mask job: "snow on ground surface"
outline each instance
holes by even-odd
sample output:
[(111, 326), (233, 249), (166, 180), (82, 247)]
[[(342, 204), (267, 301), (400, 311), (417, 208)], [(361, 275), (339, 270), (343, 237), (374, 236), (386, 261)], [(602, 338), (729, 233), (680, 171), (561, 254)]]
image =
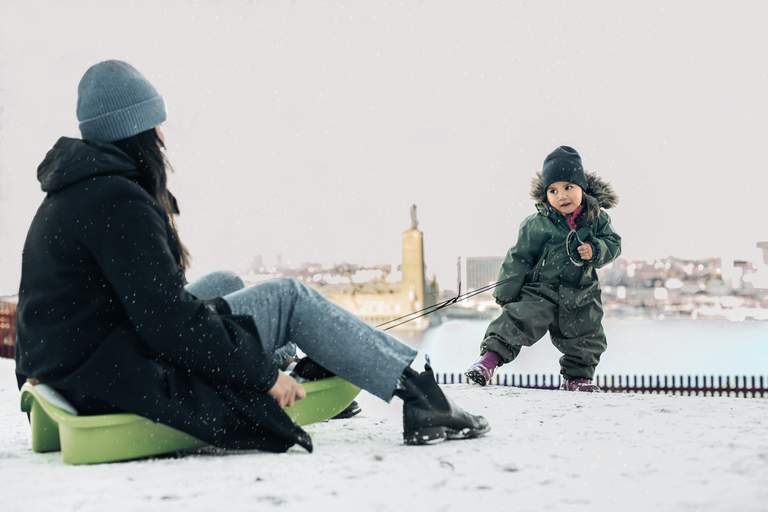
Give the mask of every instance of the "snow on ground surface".
[(359, 399), (364, 412), (356, 418), (309, 426), (317, 450), (311, 455), (297, 448), (278, 455), (255, 452), (215, 453), (92, 466), (65, 466), (58, 455), (31, 453), (26, 417), (19, 412), (12, 361), (0, 360), (0, 510), (112, 511), (175, 510), (187, 512), (210, 510), (287, 510), (308, 511), (341, 510), (478, 510), (501, 509), (519, 511), (768, 511), (768, 399), (759, 399), (570, 393), (498, 387), (445, 386), (450, 397), (470, 410), (487, 415), (494, 430), (483, 439), (446, 442), (434, 446), (406, 447), (401, 442), (400, 403), (386, 404), (365, 393)]

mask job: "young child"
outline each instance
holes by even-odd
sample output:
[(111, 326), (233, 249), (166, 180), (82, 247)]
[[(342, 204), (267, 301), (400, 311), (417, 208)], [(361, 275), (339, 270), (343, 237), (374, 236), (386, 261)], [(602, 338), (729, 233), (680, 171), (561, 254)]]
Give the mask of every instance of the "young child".
[(537, 173), (532, 182), (531, 196), (536, 202), (537, 213), (529, 216), (521, 224), (516, 244), (509, 249), (500, 271), (499, 281), (504, 281), (495, 289), (494, 296), (503, 309), (501, 315), (490, 324), (481, 343), (481, 358), (464, 374), (471, 380), (483, 386), (489, 383), (496, 368), (515, 359), (522, 346), (531, 346), (548, 331), (554, 345), (564, 355), (559, 359), (563, 381), (561, 389), (572, 391), (601, 391), (591, 382), (601, 355), (606, 350), (606, 339), (601, 323), (603, 315), (600, 288), (595, 270), (614, 260), (621, 252), (621, 238), (613, 231), (608, 214), (603, 210), (615, 206), (618, 199), (611, 186), (592, 173), (585, 174), (579, 153), (569, 146), (560, 146), (545, 158), (542, 173)]

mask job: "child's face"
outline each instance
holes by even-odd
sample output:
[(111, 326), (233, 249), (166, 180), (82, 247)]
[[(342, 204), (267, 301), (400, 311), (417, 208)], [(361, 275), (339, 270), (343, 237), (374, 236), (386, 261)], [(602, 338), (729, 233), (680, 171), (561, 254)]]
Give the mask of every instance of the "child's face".
[(550, 185), (547, 190), (547, 198), (550, 205), (563, 215), (571, 214), (582, 204), (583, 194), (581, 187), (573, 183), (561, 181)]

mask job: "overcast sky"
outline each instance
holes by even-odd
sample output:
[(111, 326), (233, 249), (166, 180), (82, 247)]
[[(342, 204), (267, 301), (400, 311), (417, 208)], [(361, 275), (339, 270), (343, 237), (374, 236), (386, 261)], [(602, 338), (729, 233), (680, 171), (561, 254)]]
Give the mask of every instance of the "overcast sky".
[(35, 167), (59, 136), (78, 136), (75, 109), (77, 82), (91, 64), (109, 58), (125, 59), (139, 69), (165, 97), (170, 117), (164, 128), (175, 173), (170, 183), (181, 203), (180, 233), (194, 256), (192, 276), (215, 269), (243, 269), (256, 253), (270, 262), (280, 253), (286, 261), (398, 263), (401, 233), (409, 226), (409, 204), (418, 204), (428, 266), (444, 287), (454, 288), (456, 256), (502, 255), (515, 239), (519, 222), (534, 209), (528, 197), (529, 180), (555, 145), (568, 144), (582, 152), (584, 164), (614, 184), (622, 203), (609, 213), (623, 238), (624, 256), (631, 258), (724, 256), (757, 259), (756, 241), (766, 239), (768, 83), (766, 8), (762, 2), (482, 2), (478, 1), (366, 2), (148, 1), (140, 2), (2, 0), (0, 20), (0, 292), (14, 292), (18, 285), (23, 238), (41, 198)]

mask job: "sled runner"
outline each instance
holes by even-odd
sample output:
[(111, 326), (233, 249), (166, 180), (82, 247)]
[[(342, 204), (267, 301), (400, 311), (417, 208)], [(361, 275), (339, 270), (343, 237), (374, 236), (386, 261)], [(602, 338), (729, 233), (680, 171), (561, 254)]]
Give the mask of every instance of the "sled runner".
[[(25, 383), (21, 390), (21, 410), (29, 413), (32, 432), (32, 450), (39, 453), (55, 451), (61, 451), (63, 461), (68, 464), (89, 464), (121, 461), (202, 448), (205, 443), (183, 432), (134, 414), (124, 413), (84, 416), (79, 416), (63, 396), (47, 385)], [(359, 393), (359, 388), (338, 377), (333, 377), (303, 384), (307, 397), (284, 410), (297, 424), (304, 425), (328, 420), (346, 408)]]

